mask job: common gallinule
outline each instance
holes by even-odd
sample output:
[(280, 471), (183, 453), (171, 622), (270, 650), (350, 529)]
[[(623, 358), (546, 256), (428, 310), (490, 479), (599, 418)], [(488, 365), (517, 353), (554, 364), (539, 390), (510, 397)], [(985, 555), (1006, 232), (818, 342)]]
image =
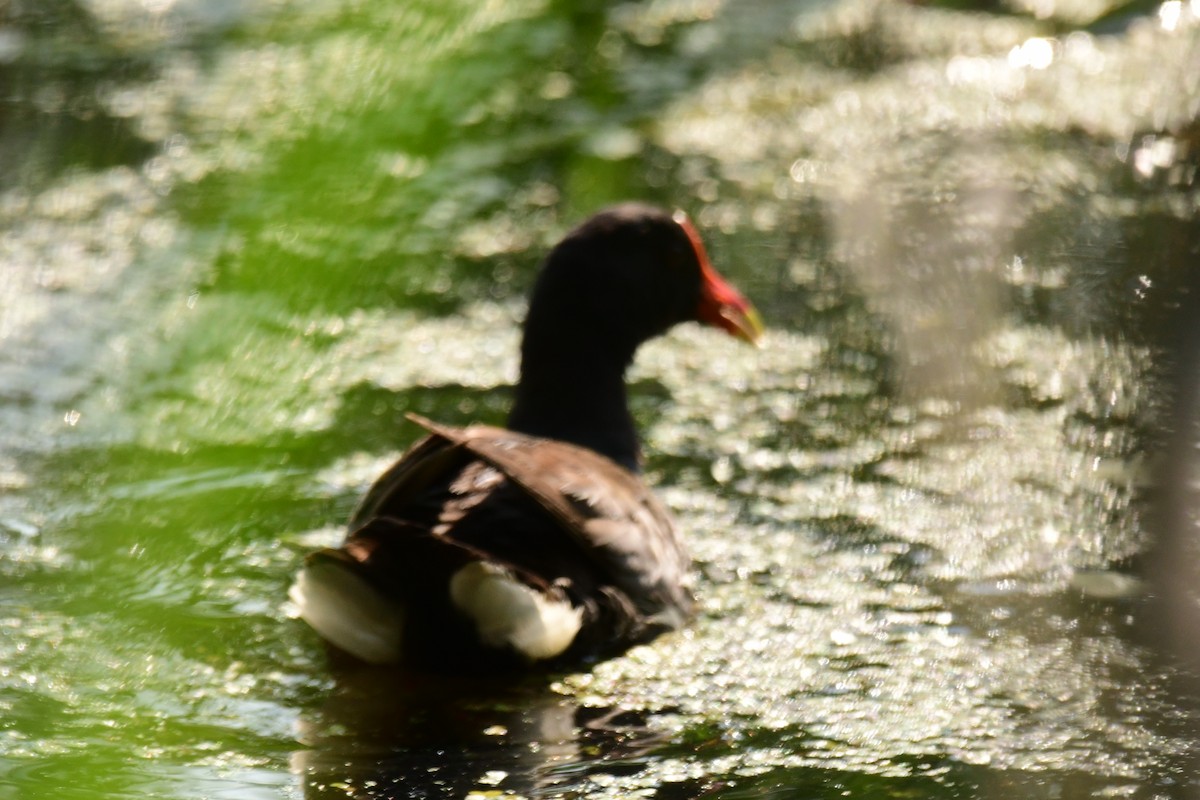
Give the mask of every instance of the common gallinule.
[(302, 617), (329, 642), (361, 660), (457, 671), (613, 654), (685, 623), (692, 609), (688, 558), (670, 516), (639, 476), (639, 444), (626, 401), (624, 373), (640, 344), (682, 322), (698, 321), (754, 343), (763, 332), (755, 309), (711, 267), (698, 234), (685, 215), (628, 203), (598, 213), (570, 233), (550, 252), (535, 286), (524, 327), (520, 377), (507, 429), (478, 425), (452, 429), (410, 414), (428, 433), (373, 485), (352, 517), (343, 546), (310, 554), (290, 593)]

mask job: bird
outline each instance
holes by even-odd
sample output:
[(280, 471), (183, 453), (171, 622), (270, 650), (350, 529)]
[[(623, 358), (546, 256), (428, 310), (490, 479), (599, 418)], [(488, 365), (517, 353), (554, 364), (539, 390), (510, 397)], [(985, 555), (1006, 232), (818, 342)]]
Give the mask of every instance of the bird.
[(697, 322), (758, 345), (765, 329), (754, 306), (711, 265), (698, 231), (686, 214), (639, 203), (624, 203), (599, 211), (569, 232), (546, 256), (531, 293), (521, 340), (519, 377), (506, 427), (477, 424), (453, 428), (410, 413), (407, 417), (426, 434), (371, 486), (352, 515), (342, 545), (309, 553), (288, 593), (298, 615), (337, 651), (361, 662), (439, 672), (509, 670), (608, 658), (686, 624), (694, 609), (690, 558), (671, 515), (642, 479), (639, 438), (627, 402), (625, 375), (640, 345), (682, 323)]

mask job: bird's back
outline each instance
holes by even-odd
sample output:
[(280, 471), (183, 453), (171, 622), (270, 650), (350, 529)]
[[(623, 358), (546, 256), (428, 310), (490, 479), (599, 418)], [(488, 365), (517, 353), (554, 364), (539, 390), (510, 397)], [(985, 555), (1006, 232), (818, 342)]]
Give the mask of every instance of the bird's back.
[[(483, 662), (514, 657), (511, 650), (524, 650), (524, 660), (612, 653), (684, 623), (691, 610), (687, 556), (667, 511), (634, 473), (585, 448), (488, 426), (450, 428), (414, 417), (430, 433), (376, 482), (352, 517), (350, 533), (341, 549), (316, 555), (352, 573), (406, 619), (404, 630), (392, 636), (401, 643), (396, 658), (370, 660), (445, 661)], [(549, 629), (543, 634), (479, 636), (484, 628), (508, 625), (505, 619), (483, 621), (495, 603), (510, 601), (514, 591), (538, 617), (531, 625)], [(535, 594), (523, 598), (522, 586)], [(405, 611), (420, 606), (419, 616)]]

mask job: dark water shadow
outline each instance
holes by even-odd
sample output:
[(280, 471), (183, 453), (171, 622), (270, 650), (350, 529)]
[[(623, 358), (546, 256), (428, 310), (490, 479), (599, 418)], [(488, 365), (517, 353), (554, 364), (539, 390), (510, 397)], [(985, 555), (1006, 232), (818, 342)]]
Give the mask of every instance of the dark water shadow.
[(384, 800), (395, 798), (462, 798), (470, 793), (539, 796), (557, 792), (595, 772), (626, 774), (642, 770), (642, 762), (667, 736), (650, 728), (647, 713), (588, 707), (552, 690), (547, 675), (489, 679), (416, 674), (388, 668), (337, 668), (336, 686), (319, 709), (301, 720), (299, 739), (307, 748), (295, 751), (290, 762), (308, 800), (351, 797)]

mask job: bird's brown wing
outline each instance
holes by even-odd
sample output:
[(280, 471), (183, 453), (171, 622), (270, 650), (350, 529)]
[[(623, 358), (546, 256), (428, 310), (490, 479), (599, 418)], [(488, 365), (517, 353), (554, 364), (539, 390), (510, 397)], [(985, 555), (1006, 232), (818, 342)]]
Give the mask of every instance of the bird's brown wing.
[(353, 531), (378, 516), (384, 507), (401, 507), (438, 481), (445, 480), (446, 476), (471, 458), (452, 439), (439, 435), (430, 435), (416, 443), (394, 464), (374, 482), (351, 516), (348, 527)]
[[(514, 485), (538, 504), (599, 568), (608, 582), (629, 596), (643, 614), (654, 614), (665, 609), (691, 609), (689, 571), (690, 561), (668, 512), (637, 475), (596, 452), (563, 442), (539, 438), (489, 426), (478, 425), (453, 429), (412, 414), (408, 417), (434, 435), (417, 446), (436, 454), (438, 450), (429, 440), (445, 442), (460, 453), (464, 449), (501, 472)], [(389, 487), (420, 484), (421, 467), (397, 468)], [(671, 628), (682, 620), (664, 620)]]

